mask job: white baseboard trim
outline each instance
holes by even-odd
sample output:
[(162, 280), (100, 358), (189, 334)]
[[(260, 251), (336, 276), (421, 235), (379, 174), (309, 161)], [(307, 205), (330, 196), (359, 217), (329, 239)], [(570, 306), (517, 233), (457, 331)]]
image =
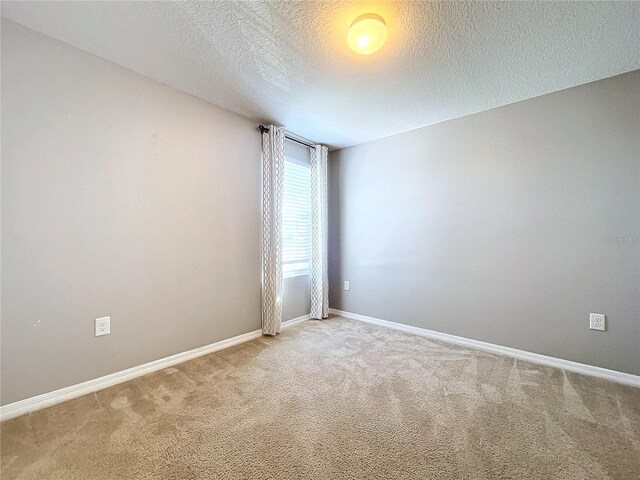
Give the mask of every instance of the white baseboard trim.
[(282, 321), (282, 328), (286, 328), (310, 319), (310, 314), (306, 314), (289, 320)]
[(446, 342), (508, 356), (538, 364), (554, 367), (573, 372), (600, 378), (635, 387), (640, 387), (640, 376), (571, 361), (489, 343), (448, 334), (413, 326), (406, 325), (376, 318), (330, 308), (329, 313), (338, 316), (396, 330)]
[[(0, 421), (2, 421), (35, 411), (125, 382), (144, 375), (161, 370), (180, 363), (255, 339), (262, 336), (262, 330), (256, 330), (237, 336), (163, 358), (121, 371), (25, 399), (9, 404), (0, 407)], [(282, 322), (282, 328), (286, 328), (309, 319), (309, 314)]]

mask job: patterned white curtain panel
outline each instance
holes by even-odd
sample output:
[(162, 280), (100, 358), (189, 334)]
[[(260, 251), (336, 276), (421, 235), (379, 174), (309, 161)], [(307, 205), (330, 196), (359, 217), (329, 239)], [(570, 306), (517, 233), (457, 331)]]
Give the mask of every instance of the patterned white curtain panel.
[(326, 146), (318, 145), (311, 152), (311, 190), (312, 198), (311, 205), (312, 225), (311, 280), (311, 304), (310, 317), (317, 319), (328, 318), (328, 150)]
[(262, 135), (263, 183), (262, 220), (262, 330), (264, 335), (275, 335), (280, 332), (282, 311), (282, 217), (284, 182), (284, 163), (285, 133), (283, 129), (271, 125)]

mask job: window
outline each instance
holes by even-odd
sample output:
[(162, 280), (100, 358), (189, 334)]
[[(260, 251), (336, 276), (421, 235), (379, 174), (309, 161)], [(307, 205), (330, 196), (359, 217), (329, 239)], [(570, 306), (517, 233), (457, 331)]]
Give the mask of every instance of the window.
[(290, 277), (309, 274), (311, 251), (311, 183), (310, 167), (308, 163), (291, 157), (285, 157), (283, 211), (283, 274), (285, 278)]

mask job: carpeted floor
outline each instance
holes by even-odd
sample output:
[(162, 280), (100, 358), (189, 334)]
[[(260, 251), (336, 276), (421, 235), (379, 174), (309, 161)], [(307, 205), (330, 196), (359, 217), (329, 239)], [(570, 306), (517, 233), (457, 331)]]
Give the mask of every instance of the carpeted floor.
[(263, 338), (231, 348), (41, 411), (2, 423), (1, 428), (1, 479), (370, 479), (640, 479), (640, 390), (570, 373), (339, 318), (305, 322), (286, 330), (278, 338)]

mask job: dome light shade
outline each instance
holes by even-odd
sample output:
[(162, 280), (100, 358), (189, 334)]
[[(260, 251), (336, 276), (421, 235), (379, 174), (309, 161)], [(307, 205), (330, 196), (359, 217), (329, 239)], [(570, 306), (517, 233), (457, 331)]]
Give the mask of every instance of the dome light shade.
[(387, 32), (385, 23), (383, 18), (376, 14), (366, 14), (358, 17), (352, 23), (347, 36), (347, 42), (350, 48), (355, 52), (362, 55), (369, 55), (379, 50), (385, 42), (387, 37)]

